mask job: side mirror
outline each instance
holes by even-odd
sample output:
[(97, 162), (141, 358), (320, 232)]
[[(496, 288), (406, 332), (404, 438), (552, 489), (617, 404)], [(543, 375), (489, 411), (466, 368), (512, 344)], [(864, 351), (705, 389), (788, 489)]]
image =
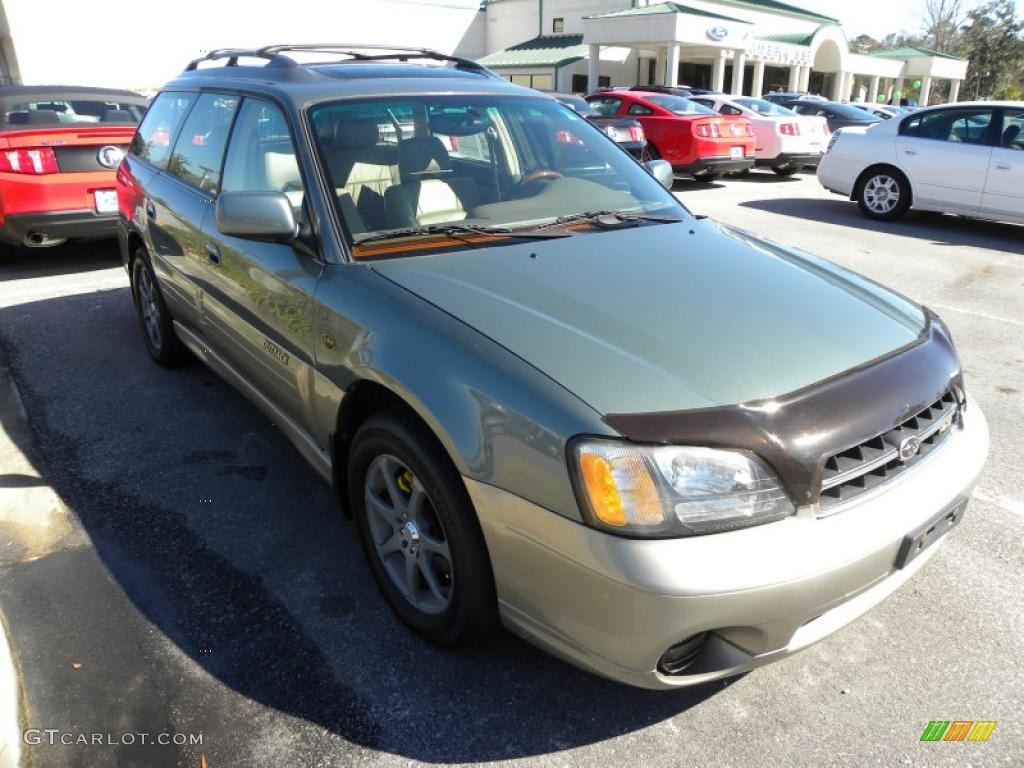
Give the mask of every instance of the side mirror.
[(284, 193), (278, 192), (258, 192), (241, 191), (220, 193), (215, 208), (215, 220), (218, 230), (225, 235), (247, 238), (272, 239), (291, 239), (297, 235), (298, 229), (291, 203)]
[(657, 159), (644, 163), (645, 167), (654, 177), (658, 181), (667, 189), (672, 189), (674, 182), (674, 176), (672, 166), (668, 161), (661, 159)]

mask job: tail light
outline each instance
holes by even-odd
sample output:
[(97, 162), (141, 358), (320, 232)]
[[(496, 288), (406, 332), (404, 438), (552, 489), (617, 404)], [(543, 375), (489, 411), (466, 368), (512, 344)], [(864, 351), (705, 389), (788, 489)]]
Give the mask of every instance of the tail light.
[(634, 126), (630, 126), (629, 130), (631, 141), (638, 143), (642, 143), (646, 141), (645, 133), (642, 127), (638, 125)]
[(19, 173), (37, 175), (58, 173), (59, 169), (53, 149), (49, 147), (42, 147), (38, 148), (5, 150), (0, 152), (0, 172)]
[(695, 137), (702, 138), (714, 139), (720, 137), (719, 128), (716, 123), (695, 123), (693, 126), (693, 133)]
[(784, 123), (780, 125), (780, 134), (788, 136), (800, 136), (800, 129), (798, 123)]

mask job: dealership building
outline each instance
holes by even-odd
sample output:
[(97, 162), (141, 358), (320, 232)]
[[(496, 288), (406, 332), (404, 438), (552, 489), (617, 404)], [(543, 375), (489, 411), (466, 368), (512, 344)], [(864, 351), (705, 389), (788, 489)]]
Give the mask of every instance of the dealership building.
[[(64, 82), (153, 90), (175, 75), (188, 60), (211, 48), (277, 43), (364, 42), (423, 46), (479, 60), (504, 77), (539, 89), (584, 92), (602, 85), (681, 84), (755, 96), (777, 88), (815, 92), (837, 100), (888, 100), (896, 92), (904, 94), (920, 82), (920, 103), (928, 103), (934, 82), (948, 79), (950, 98), (955, 101), (969, 62), (925, 49), (903, 48), (864, 55), (852, 53), (840, 20), (775, 0), (686, 0), (682, 3), (639, 0), (399, 0), (291, 0), (288, 14), (281, 14), (278, 0), (176, 0), (173, 13), (159, 13), (159, 34), (134, 0), (105, 0), (102, 15), (89, 3), (62, 3), (60, 24), (52, 24), (52, 5), (38, 0), (0, 0), (0, 81), (33, 84)], [(135, 19), (141, 34), (123, 34)]]

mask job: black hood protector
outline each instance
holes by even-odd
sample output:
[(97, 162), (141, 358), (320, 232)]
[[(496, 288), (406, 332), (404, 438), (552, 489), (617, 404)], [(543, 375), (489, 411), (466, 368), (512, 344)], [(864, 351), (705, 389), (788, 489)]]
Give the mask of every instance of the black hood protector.
[(949, 333), (936, 315), (927, 311), (927, 323), (917, 341), (890, 354), (778, 398), (730, 406), (686, 411), (605, 415), (604, 421), (626, 438), (635, 442), (692, 445), (749, 451), (764, 459), (776, 472), (796, 503), (802, 505), (818, 502), (826, 458), (891, 429), (953, 389), (963, 407), (963, 385), (959, 361)]

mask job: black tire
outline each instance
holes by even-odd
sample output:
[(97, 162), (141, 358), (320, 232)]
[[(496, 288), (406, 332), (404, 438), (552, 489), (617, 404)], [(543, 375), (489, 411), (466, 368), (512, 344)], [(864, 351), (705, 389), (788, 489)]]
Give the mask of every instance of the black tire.
[(714, 182), (721, 178), (722, 174), (719, 172), (701, 172), (703, 173), (693, 175), (694, 179), (701, 182), (710, 183)]
[(653, 143), (648, 142), (645, 147), (642, 154), (645, 158), (645, 161), (650, 161), (659, 159), (662, 157)]
[[(862, 213), (869, 218), (884, 221), (891, 221), (899, 218), (907, 212), (911, 205), (911, 189), (906, 177), (897, 169), (885, 165), (867, 170), (859, 179), (855, 188), (855, 198)], [(886, 193), (884, 197), (879, 194), (883, 189)]]
[[(347, 470), (347, 483), (349, 502), (367, 561), (379, 588), (392, 609), (405, 624), (426, 640), (442, 646), (451, 646), (475, 643), (491, 635), (498, 626), (497, 602), (489, 556), (476, 514), (462, 480), (435, 437), (421, 421), (403, 407), (386, 410), (369, 418), (354, 435)], [(374, 540), (369, 517), (380, 513), (367, 510), (366, 495), (372, 482), (372, 466), (393, 458), (406, 466), (425, 493), (435, 520), (441, 526), (437, 530), (450, 552), (447, 606), (438, 612), (425, 612), (407, 598), (385, 566), (384, 556), (378, 553), (381, 543)], [(408, 560), (410, 556), (403, 540), (403, 551), (392, 553)], [(419, 571), (416, 576), (426, 585), (425, 571)], [(395, 536), (401, 535), (396, 525)]]
[(788, 177), (796, 174), (800, 169), (796, 166), (786, 166), (782, 167), (773, 167), (772, 169), (778, 176)]
[(180, 364), (188, 358), (187, 350), (178, 338), (174, 329), (171, 315), (164, 300), (150, 263), (148, 254), (144, 248), (139, 248), (135, 253), (132, 263), (131, 288), (144, 343), (151, 358), (161, 366), (172, 367)]

